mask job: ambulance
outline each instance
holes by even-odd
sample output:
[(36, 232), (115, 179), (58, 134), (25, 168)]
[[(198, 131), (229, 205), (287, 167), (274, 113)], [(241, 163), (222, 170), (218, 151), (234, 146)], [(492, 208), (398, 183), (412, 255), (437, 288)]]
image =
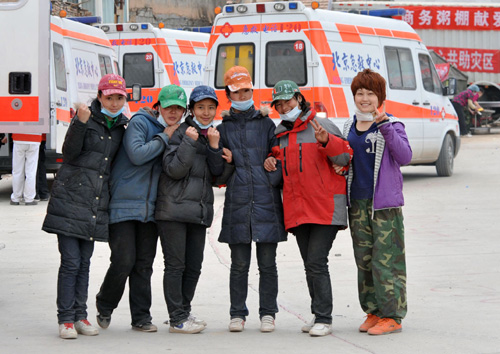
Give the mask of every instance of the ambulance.
[(105, 32), (117, 54), (121, 71), (128, 87), (134, 84), (140, 84), (142, 89), (142, 97), (140, 101), (128, 103), (132, 112), (136, 112), (142, 107), (147, 106), (151, 107), (157, 100), (159, 92), (164, 86), (175, 84), (184, 88), (188, 96), (193, 88), (203, 84), (204, 68), (210, 34), (172, 29), (156, 28), (148, 23), (128, 23), (114, 24), (110, 23), (96, 25)]
[[(107, 73), (118, 73), (117, 57), (107, 37), (102, 30), (67, 19), (50, 15), (50, 2), (34, 0), (12, 0), (0, 2), (0, 34), (0, 47), (4, 48), (0, 60), (0, 127), (0, 131), (6, 133), (47, 133), (46, 154), (46, 166), (48, 172), (56, 172), (62, 162), (62, 147), (67, 129), (74, 114), (73, 105), (78, 102), (88, 104), (97, 96), (99, 79)], [(0, 173), (10, 173), (12, 164), (12, 143), (0, 148)]]
[[(299, 1), (288, 1), (226, 5), (215, 18), (209, 44), (205, 72), (205, 83), (215, 87), (223, 109), (228, 109), (224, 91), (223, 75), (231, 66), (238, 65), (246, 67), (252, 76), (254, 87), (254, 101), (257, 107), (270, 104), (272, 100), (272, 88), (278, 81), (286, 79), (295, 81), (306, 98), (320, 115), (329, 118), (341, 128), (346, 120), (353, 116), (355, 107), (350, 85), (355, 75), (366, 67), (378, 72), (387, 80), (386, 112), (393, 114), (404, 122), (413, 152), (412, 165), (435, 165), (438, 176), (452, 176), (454, 160), (460, 148), (460, 137), (457, 116), (447, 95), (454, 95), (455, 83), (443, 88), (428, 51), (418, 35), (407, 23), (398, 20), (318, 9), (317, 3), (313, 3), (313, 8), (307, 8)], [(278, 122), (279, 115), (274, 111), (271, 116)]]

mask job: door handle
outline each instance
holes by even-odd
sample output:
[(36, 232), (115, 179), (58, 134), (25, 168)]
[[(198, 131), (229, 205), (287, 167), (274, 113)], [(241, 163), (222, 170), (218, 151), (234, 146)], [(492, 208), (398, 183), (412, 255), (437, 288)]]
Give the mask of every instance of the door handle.
[(421, 103), (414, 100), (412, 103), (414, 105), (418, 105)]
[(427, 106), (431, 104), (430, 103), (429, 101), (424, 101), (422, 104)]

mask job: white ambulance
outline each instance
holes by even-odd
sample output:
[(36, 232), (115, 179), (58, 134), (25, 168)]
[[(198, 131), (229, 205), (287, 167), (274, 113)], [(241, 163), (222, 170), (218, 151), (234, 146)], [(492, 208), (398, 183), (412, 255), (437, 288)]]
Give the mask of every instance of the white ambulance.
[[(453, 94), (453, 89), (443, 88), (427, 49), (413, 29), (403, 21), (317, 9), (307, 8), (300, 2), (287, 1), (231, 5), (226, 5), (215, 19), (207, 55), (205, 83), (216, 88), (222, 106), (227, 105), (224, 90), (223, 75), (231, 66), (238, 65), (246, 67), (252, 76), (255, 88), (254, 99), (256, 106), (269, 105), (272, 99), (271, 91), (275, 83), (284, 79), (295, 80), (306, 98), (320, 114), (329, 118), (341, 128), (346, 120), (354, 114), (354, 103), (350, 87), (353, 78), (361, 69), (370, 68), (382, 74), (387, 79), (387, 95), (386, 110), (404, 121), (413, 152), (412, 165), (435, 165), (439, 176), (452, 176), (454, 158), (459, 151), (460, 139), (457, 117), (447, 94)], [(277, 113), (273, 111), (272, 118), (279, 118)]]
[(185, 88), (188, 97), (193, 88), (203, 84), (204, 68), (210, 34), (205, 33), (159, 28), (154, 27), (148, 23), (129, 23), (115, 24), (109, 23), (96, 25), (106, 33), (117, 54), (121, 71), (129, 88), (134, 84), (140, 84), (142, 88), (142, 99), (138, 102), (129, 102), (131, 111), (136, 113), (141, 107), (150, 106), (156, 103), (160, 89), (170, 84), (175, 84)]
[[(110, 73), (119, 73), (116, 55), (108, 39), (102, 30), (70, 20), (50, 15), (50, 2), (34, 0), (13, 0), (0, 2), (0, 34), (0, 48), (4, 48), (0, 60), (0, 120), (0, 132), (9, 133), (47, 133), (46, 167), (48, 171), (55, 172), (62, 162), (62, 146), (69, 123), (74, 114), (73, 105), (78, 102), (89, 104), (97, 95), (98, 82), (103, 75)], [(0, 173), (10, 173), (12, 163), (11, 150), (3, 146), (0, 150)]]

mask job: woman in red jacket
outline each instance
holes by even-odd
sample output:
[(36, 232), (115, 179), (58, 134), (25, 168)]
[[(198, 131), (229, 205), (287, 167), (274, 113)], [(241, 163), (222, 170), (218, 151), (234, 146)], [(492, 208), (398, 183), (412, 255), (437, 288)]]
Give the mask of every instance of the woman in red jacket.
[[(331, 163), (342, 166), (348, 165), (352, 156), (352, 150), (338, 128), (327, 119), (316, 118), (316, 114), (293, 81), (284, 80), (277, 83), (273, 89), (273, 105), (282, 119), (275, 132), (279, 140), (280, 154), (283, 177), (283, 200), (285, 223), (285, 228), (296, 236), (297, 241), (306, 272), (306, 277), (311, 299), (311, 310), (314, 316), (313, 321), (301, 329), (313, 336), (323, 336), (331, 333), (333, 303), (331, 284), (328, 266), (328, 255), (338, 231), (347, 227), (346, 195), (346, 184), (344, 176), (337, 175)], [(275, 169), (276, 159), (270, 156), (265, 163), (265, 168), (269, 171)]]

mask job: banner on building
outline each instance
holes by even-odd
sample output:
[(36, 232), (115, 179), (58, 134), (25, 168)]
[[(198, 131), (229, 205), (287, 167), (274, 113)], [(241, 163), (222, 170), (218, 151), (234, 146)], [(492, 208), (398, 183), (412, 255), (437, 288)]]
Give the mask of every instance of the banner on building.
[(473, 30), (477, 31), (490, 30), (500, 30), (500, 8), (476, 7), (467, 7), (429, 6), (425, 7), (421, 6), (398, 6), (398, 8), (404, 8), (406, 12), (402, 19), (415, 29), (463, 30)]
[(469, 72), (500, 73), (500, 50), (487, 50), (479, 49), (461, 48), (439, 47), (428, 46), (427, 48), (433, 50), (447, 61), (448, 63), (453, 65), (462, 71)]

